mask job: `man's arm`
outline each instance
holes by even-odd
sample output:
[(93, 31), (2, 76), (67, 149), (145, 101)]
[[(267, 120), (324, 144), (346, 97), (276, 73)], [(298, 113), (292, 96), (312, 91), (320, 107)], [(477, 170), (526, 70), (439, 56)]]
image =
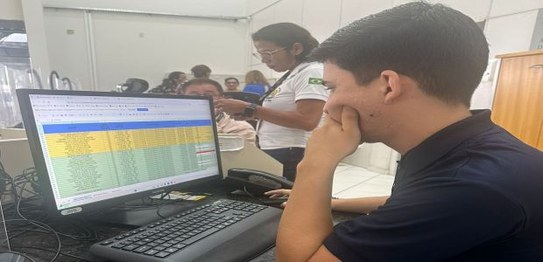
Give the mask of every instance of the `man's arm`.
[(331, 206), (332, 210), (336, 211), (365, 214), (369, 213), (373, 211), (385, 203), (389, 196), (377, 196), (375, 197), (363, 197), (359, 198), (337, 199), (332, 199)]
[[(331, 208), (333, 211), (348, 212), (353, 213), (366, 214), (371, 212), (379, 207), (385, 203), (389, 196), (377, 196), (373, 197), (348, 198), (340, 199), (331, 199)], [(284, 198), (288, 198), (291, 192), (291, 189), (277, 189), (263, 193), (273, 199)], [(285, 207), (287, 202), (285, 202), (280, 206)]]
[(316, 259), (330, 259), (335, 257), (323, 246), (324, 239), (332, 232), (333, 226), (331, 214), (331, 200), (333, 176), (335, 168), (342, 158), (355, 151), (360, 141), (360, 133), (358, 125), (358, 115), (353, 109), (345, 107), (342, 113), (342, 122), (338, 123), (327, 116), (324, 125), (314, 131), (307, 145), (304, 158), (298, 166), (296, 180), (287, 205), (281, 219), (278, 230), (276, 254), (278, 261), (306, 261)]

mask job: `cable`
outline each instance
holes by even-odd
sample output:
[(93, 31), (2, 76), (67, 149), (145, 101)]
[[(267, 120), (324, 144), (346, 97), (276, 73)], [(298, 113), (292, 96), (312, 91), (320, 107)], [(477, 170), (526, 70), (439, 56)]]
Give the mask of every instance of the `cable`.
[[(87, 258), (82, 257), (78, 256), (63, 252), (61, 252), (60, 255), (75, 258), (83, 261), (87, 261), (91, 262), (93, 260), (90, 260)], [(47, 251), (52, 252), (56, 252), (56, 250), (48, 249), (49, 248), (36, 247), (32, 246), (34, 247), (18, 247), (16, 248), (23, 249), (35, 249)]]
[(23, 257), (31, 261), (32, 262), (36, 262), (36, 260), (35, 260), (31, 257), (23, 253), (11, 250), (11, 251), (6, 252), (6, 253), (10, 253), (18, 255)]
[[(55, 256), (50, 260), (51, 262), (55, 260), (59, 256), (61, 247), (61, 241), (59, 236), (53, 228), (52, 228), (48, 225), (41, 222), (35, 220), (29, 219), (22, 217), (24, 218), (16, 219), (8, 219), (4, 221), (6, 222), (21, 221), (27, 222), (33, 225), (46, 230), (47, 231), (36, 231), (37, 232), (44, 233), (53, 232), (57, 239), (58, 244), (59, 243)], [(29, 230), (29, 229), (25, 231), (34, 231), (36, 230)], [(14, 237), (9, 238), (13, 240)]]
[[(81, 235), (75, 235), (63, 233), (59, 230), (55, 230), (58, 235), (75, 240), (91, 241), (98, 240), (95, 230), (90, 227), (82, 220), (75, 221), (69, 225), (80, 229), (76, 230), (84, 233)], [(38, 219), (42, 220), (46, 220), (47, 216), (40, 210), (36, 210), (36, 208), (32, 206), (31, 211), (38, 211), (38, 217), (32, 219), (36, 220)], [(19, 197), (18, 203), (23, 203), (21, 202), (26, 199)], [(22, 191), (26, 186), (28, 182), (24, 182), (22, 187)], [(19, 209), (20, 213), (23, 210), (19, 204)], [(42, 223), (48, 223), (45, 221), (39, 221)], [(61, 225), (65, 226), (65, 222)]]
[[(161, 218), (166, 218), (166, 217), (161, 215), (160, 212), (160, 207), (166, 203), (161, 203), (156, 206), (156, 209), (157, 207), (156, 214)], [(160, 196), (159, 200), (164, 200), (165, 197), (168, 196), (168, 200), (171, 200), (170, 197), (169, 193), (172, 191), (170, 191), (166, 193), (163, 193), (161, 197)]]
[[(40, 196), (35, 192), (27, 188), (29, 184), (39, 192), (38, 175), (36, 170), (32, 168), (24, 171), (21, 175), (9, 180), (9, 185), (13, 194), (14, 203), (6, 206), (7, 213), (13, 212), (13, 216), (17, 216), (21, 218), (7, 219), (6, 222), (26, 222), (26, 225), (15, 225), (15, 229), (9, 230), (15, 234), (11, 235), (9, 239), (13, 239), (21, 236), (27, 233), (32, 232), (48, 234), (53, 233), (59, 246), (55, 250), (39, 247), (34, 248), (54, 252), (55, 254), (50, 261), (56, 261), (60, 255), (68, 256), (88, 261), (88, 259), (61, 252), (62, 246), (66, 244), (62, 242), (61, 237), (65, 237), (77, 241), (98, 241), (98, 233), (83, 220), (72, 221), (74, 223), (56, 223), (63, 227), (74, 227), (78, 235), (66, 234), (56, 230), (53, 226), (48, 224), (45, 220), (49, 220), (48, 216), (43, 211), (39, 205), (35, 205), (27, 201), (32, 201)], [(27, 195), (32, 194), (28, 197), (23, 197), (23, 193)], [(29, 213), (33, 218), (28, 217)], [(54, 219), (50, 222), (56, 222)]]
[[(58, 247), (56, 253), (52, 259), (50, 260), (51, 262), (55, 260), (59, 255), (62, 247), (62, 243), (59, 234), (52, 228), (48, 225), (40, 222), (28, 219), (21, 214), (20, 210), (20, 206), (21, 198), (23, 197), (20, 197), (17, 202), (16, 212), (21, 218), (26, 220), (31, 223), (43, 229), (47, 229), (51, 231), (55, 236), (57, 240), (58, 244)], [(25, 186), (25, 184), (24, 183), (23, 186), (23, 190)]]

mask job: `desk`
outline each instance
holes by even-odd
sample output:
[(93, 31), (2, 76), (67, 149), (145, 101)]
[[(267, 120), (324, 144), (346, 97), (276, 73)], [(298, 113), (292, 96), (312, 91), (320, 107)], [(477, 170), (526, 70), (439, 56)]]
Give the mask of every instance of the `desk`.
[[(80, 240), (70, 238), (66, 236), (61, 236), (62, 244), (62, 254), (54, 261), (90, 261), (90, 255), (88, 249), (92, 244), (130, 230), (131, 228), (106, 225), (88, 221), (81, 219), (72, 219), (68, 221), (51, 221), (50, 225), (60, 232), (71, 235), (78, 235)], [(15, 217), (14, 207), (6, 207), (6, 220), (13, 250), (23, 252), (38, 261), (49, 261), (53, 258), (58, 247), (57, 239), (53, 233), (36, 232), (36, 227), (24, 227), (16, 226), (20, 221), (11, 220)], [(213, 194), (205, 201), (213, 201), (218, 199), (225, 198), (250, 202), (257, 202), (255, 199), (248, 196), (244, 196), (228, 194), (222, 187), (200, 187), (197, 192), (204, 192)], [(272, 248), (251, 261), (252, 262), (262, 262), (275, 261), (274, 248)], [(343, 221), (347, 219), (352, 218), (357, 215), (346, 213), (333, 213), (334, 222)], [(43, 215), (28, 210), (28, 205), (23, 212), (24, 216), (28, 212), (28, 218), (43, 219)], [(156, 209), (156, 206), (152, 207), (150, 205), (149, 209)], [(67, 256), (73, 255), (79, 258)]]

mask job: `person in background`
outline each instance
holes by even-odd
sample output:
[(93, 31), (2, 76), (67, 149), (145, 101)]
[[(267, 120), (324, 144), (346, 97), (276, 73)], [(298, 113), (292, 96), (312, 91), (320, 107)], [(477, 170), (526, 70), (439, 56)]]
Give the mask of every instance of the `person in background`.
[(180, 88), (183, 83), (187, 80), (187, 77), (185, 73), (180, 71), (174, 71), (169, 74), (167, 78), (163, 79), (161, 84), (158, 86), (150, 90), (149, 93), (174, 94), (175, 94), (178, 88)]
[(262, 72), (258, 70), (253, 70), (248, 72), (247, 72), (245, 76), (245, 85), (242, 91), (245, 92), (256, 93), (260, 95), (260, 96), (264, 95), (266, 91), (268, 91), (270, 85)]
[(239, 81), (237, 78), (233, 77), (227, 77), (229, 78), (225, 78), (224, 82), (226, 89), (225, 91), (228, 92), (236, 92), (241, 91), (238, 89), (239, 85)]
[[(233, 134), (244, 138), (248, 142), (254, 144), (256, 133), (253, 127), (245, 121), (237, 121), (231, 118), (228, 114), (216, 109), (215, 114), (217, 130), (218, 134)], [(203, 78), (195, 78), (183, 84), (181, 88), (181, 94), (189, 95), (210, 96), (215, 100), (222, 98), (224, 93), (220, 84), (214, 80)]]
[(263, 62), (270, 68), (278, 72), (288, 72), (274, 84), (275, 89), (267, 96), (260, 99), (264, 101), (261, 105), (233, 99), (219, 99), (215, 105), (220, 109), (234, 116), (238, 119), (259, 119), (258, 133), (259, 145), (262, 150), (283, 164), (283, 176), (293, 182), (296, 175), (296, 166), (303, 157), (307, 139), (314, 128), (318, 126), (323, 113), (322, 109), (330, 93), (322, 86), (322, 64), (317, 62), (307, 62), (307, 55), (318, 46), (318, 41), (305, 29), (293, 23), (277, 23), (262, 28), (253, 34), (252, 38), (258, 54)]
[[(364, 18), (338, 30), (312, 53), (311, 58), (324, 63), (324, 83), (332, 92), (325, 106), (325, 123), (314, 131), (307, 145), (304, 158), (298, 166), (297, 178), (279, 224), (276, 246), (277, 261), (543, 261), (543, 152), (525, 144), (491, 121), (491, 112), (487, 110), (470, 111), (470, 100), (487, 66), (489, 49), (483, 32), (471, 18), (444, 5), (421, 2), (411, 2)], [(381, 142), (402, 154), (390, 196), (369, 214), (333, 225), (330, 200), (334, 171), (338, 163), (364, 143)]]
[(202, 65), (197, 65), (191, 68), (191, 72), (192, 72), (194, 78), (209, 78), (212, 71), (207, 65), (206, 65), (200, 64)]

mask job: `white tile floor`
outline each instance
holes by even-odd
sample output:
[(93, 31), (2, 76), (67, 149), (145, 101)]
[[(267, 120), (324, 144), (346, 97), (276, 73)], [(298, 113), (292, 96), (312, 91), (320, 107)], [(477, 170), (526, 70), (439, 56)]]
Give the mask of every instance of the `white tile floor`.
[(334, 177), (333, 192), (333, 196), (341, 198), (361, 197), (370, 196), (380, 196), (389, 195), (394, 180), (394, 176), (377, 173), (364, 168), (341, 163), (336, 169)]

